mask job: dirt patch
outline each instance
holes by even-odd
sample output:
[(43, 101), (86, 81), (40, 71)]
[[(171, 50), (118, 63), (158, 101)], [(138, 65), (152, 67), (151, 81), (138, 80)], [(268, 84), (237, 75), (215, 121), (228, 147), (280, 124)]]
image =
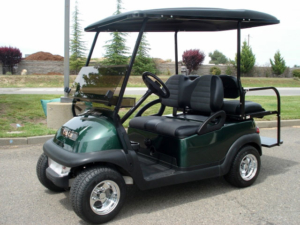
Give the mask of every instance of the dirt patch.
[(48, 72), (47, 75), (64, 75), (62, 73), (56, 72)]
[(32, 54), (24, 59), (25, 60), (39, 60), (44, 61), (44, 60), (48, 61), (46, 60), (53, 61), (63, 61), (64, 59), (65, 58), (59, 55), (54, 55), (48, 52), (41, 52), (43, 51)]

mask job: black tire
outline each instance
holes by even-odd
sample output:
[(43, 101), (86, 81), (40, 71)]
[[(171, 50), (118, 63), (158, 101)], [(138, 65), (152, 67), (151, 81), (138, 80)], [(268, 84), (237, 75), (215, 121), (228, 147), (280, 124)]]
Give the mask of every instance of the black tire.
[[(93, 167), (85, 170), (76, 177), (71, 187), (70, 196), (71, 201), (73, 209), (78, 216), (87, 222), (96, 224), (103, 223), (107, 222), (115, 217), (119, 212), (123, 206), (126, 195), (126, 185), (122, 176), (118, 172), (113, 169), (106, 167)], [(108, 203), (113, 202), (117, 199), (118, 200), (111, 207), (106, 205)], [(117, 194), (112, 196), (112, 192)], [(95, 199), (92, 198), (92, 192), (93, 194)], [(115, 187), (114, 191), (111, 190)], [(97, 191), (95, 189), (98, 187)], [(103, 188), (106, 186), (107, 188)], [(115, 199), (111, 199), (115, 197)]]
[(46, 187), (48, 189), (54, 192), (61, 192), (65, 191), (65, 189), (57, 186), (51, 181), (46, 177), (46, 170), (48, 167), (48, 157), (43, 153), (40, 157), (37, 163), (36, 170), (37, 176), (42, 185)]
[(261, 165), (260, 156), (256, 148), (252, 146), (244, 146), (237, 154), (232, 163), (229, 173), (225, 175), (225, 179), (232, 185), (238, 187), (247, 187), (252, 185), (258, 177)]

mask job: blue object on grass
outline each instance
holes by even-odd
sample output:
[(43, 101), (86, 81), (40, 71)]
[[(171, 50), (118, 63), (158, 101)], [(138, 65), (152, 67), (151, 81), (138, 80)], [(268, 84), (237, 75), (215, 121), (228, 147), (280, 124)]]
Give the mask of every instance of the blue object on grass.
[(41, 104), (45, 115), (47, 118), (47, 103), (54, 102), (60, 102), (60, 98), (56, 98), (58, 99), (45, 100), (41, 100)]

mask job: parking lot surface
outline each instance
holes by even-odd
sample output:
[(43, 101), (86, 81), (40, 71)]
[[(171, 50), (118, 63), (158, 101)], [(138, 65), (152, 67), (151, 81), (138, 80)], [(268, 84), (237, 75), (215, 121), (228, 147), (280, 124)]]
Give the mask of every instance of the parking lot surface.
[[(171, 186), (145, 191), (141, 191), (134, 186), (129, 186), (127, 198), (123, 208), (119, 214), (110, 224), (210, 224), (295, 224), (299, 224), (300, 218), (300, 127), (282, 128), (282, 138), (284, 143), (281, 147), (263, 148), (262, 164), (259, 176), (253, 186), (241, 189), (230, 186), (223, 178), (217, 178)], [(42, 144), (37, 145), (15, 146), (0, 146), (0, 224), (86, 224), (73, 212), (69, 198), (69, 191), (57, 194), (46, 190), (38, 181), (35, 170), (37, 160), (42, 152)], [(276, 129), (261, 129), (262, 136), (276, 137)]]

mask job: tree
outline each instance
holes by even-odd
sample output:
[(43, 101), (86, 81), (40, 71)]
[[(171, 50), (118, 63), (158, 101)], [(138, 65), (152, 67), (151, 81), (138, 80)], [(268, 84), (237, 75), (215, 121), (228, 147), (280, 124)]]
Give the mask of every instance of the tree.
[[(113, 32), (110, 34), (112, 37), (112, 39), (106, 42), (108, 44), (104, 46), (106, 48), (106, 52), (104, 56), (106, 59), (101, 63), (108, 65), (118, 65), (127, 64), (128, 62), (128, 55), (127, 57), (128, 51), (128, 47), (125, 46), (126, 41), (125, 37), (127, 36), (127, 33), (117, 32)], [(113, 14), (115, 15), (120, 14), (122, 8), (121, 3), (122, 5), (122, 0), (117, 0), (117, 11)]]
[(216, 65), (221, 64), (225, 64), (229, 61), (228, 60), (225, 55), (217, 50), (216, 49), (213, 53), (209, 53), (209, 57), (212, 59), (208, 62), (211, 64), (215, 64)]
[(75, 9), (75, 10), (73, 14), (73, 23), (74, 21), (72, 28), (72, 37), (70, 45), (71, 56), (70, 57), (70, 70), (76, 73), (77, 74), (81, 68), (85, 63), (85, 51), (86, 49), (84, 41), (82, 41), (82, 29), (79, 22), (80, 22), (79, 15), (78, 4), (76, 0)]
[[(17, 64), (22, 60), (22, 55), (21, 51), (17, 48), (13, 47), (0, 47), (0, 62), (2, 62), (3, 66), (3, 74), (7, 73), (5, 72), (10, 72), (12, 75), (13, 73), (13, 67)], [(9, 68), (8, 69), (8, 71), (5, 71), (5, 67)]]
[[(254, 54), (253, 53), (251, 47), (246, 43), (248, 42), (244, 41), (243, 44), (241, 52), (241, 56), (240, 65), (241, 73), (247, 73), (254, 67), (256, 59)], [(237, 67), (237, 55), (235, 58), (235, 67)]]
[(283, 73), (287, 67), (286, 68), (285, 61), (281, 55), (279, 51), (277, 51), (274, 56), (274, 63), (271, 58), (270, 61), (273, 72), (277, 75), (279, 75), (283, 74)]
[(149, 44), (146, 39), (145, 33), (144, 33), (141, 41), (139, 47), (134, 63), (133, 68), (133, 74), (139, 75), (146, 71), (156, 74), (156, 69), (155, 64), (152, 58), (149, 57), (149, 53), (148, 53), (150, 49), (149, 46)]
[(182, 61), (186, 66), (188, 70), (189, 68), (189, 75), (192, 71), (196, 71), (200, 66), (204, 60), (205, 58), (205, 54), (201, 51), (198, 49), (192, 49), (184, 51), (184, 52), (182, 56)]

